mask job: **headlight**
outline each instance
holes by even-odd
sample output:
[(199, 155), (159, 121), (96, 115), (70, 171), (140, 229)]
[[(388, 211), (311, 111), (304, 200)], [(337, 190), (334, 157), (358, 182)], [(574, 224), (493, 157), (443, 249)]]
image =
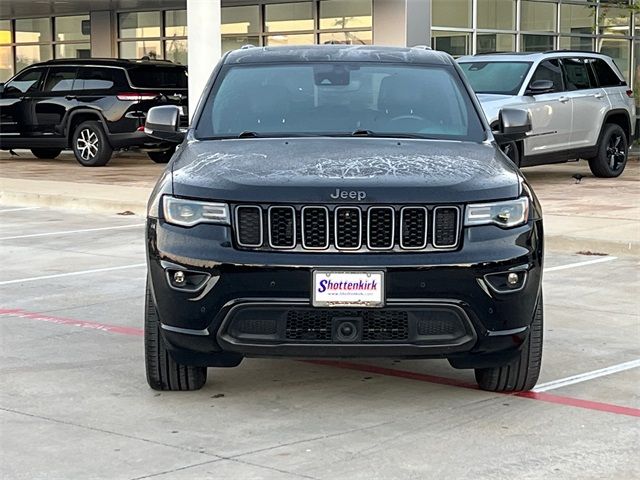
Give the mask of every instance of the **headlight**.
[(522, 197), (515, 200), (497, 202), (481, 204), (471, 204), (466, 207), (465, 220), (465, 226), (472, 226), (493, 224), (507, 228), (519, 226), (527, 222), (529, 211), (529, 198)]
[(184, 199), (177, 198), (165, 195), (163, 203), (164, 218), (169, 223), (181, 226), (189, 227), (201, 223), (207, 223), (222, 224), (226, 225), (230, 224), (229, 208), (227, 204), (221, 203), (214, 203)]

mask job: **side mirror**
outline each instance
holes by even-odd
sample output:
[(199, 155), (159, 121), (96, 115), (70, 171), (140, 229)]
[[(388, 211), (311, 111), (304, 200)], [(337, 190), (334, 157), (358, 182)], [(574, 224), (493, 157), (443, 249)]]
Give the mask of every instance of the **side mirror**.
[(184, 132), (179, 129), (180, 111), (180, 107), (173, 105), (167, 105), (165, 106), (159, 106), (151, 108), (147, 113), (144, 130), (147, 135), (154, 138), (174, 143), (181, 143), (184, 138)]
[(530, 96), (548, 93), (552, 93), (554, 90), (554, 85), (553, 81), (549, 80), (536, 80), (529, 85), (525, 94)]
[(494, 136), (499, 144), (514, 141), (523, 140), (532, 129), (532, 124), (530, 115), (528, 111), (512, 108), (505, 108), (499, 111), (499, 130), (494, 132)]

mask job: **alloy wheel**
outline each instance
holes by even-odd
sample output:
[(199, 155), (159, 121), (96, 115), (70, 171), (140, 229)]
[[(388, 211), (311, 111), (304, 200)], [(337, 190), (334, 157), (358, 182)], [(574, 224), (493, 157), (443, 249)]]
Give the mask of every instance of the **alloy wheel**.
[(86, 128), (81, 130), (80, 134), (76, 142), (76, 147), (82, 159), (88, 160), (95, 158), (99, 151), (99, 139), (96, 133), (90, 129)]
[(607, 148), (607, 157), (609, 161), (609, 165), (612, 171), (616, 171), (624, 164), (626, 156), (626, 152), (621, 146), (623, 140), (621, 135), (612, 135), (609, 141)]

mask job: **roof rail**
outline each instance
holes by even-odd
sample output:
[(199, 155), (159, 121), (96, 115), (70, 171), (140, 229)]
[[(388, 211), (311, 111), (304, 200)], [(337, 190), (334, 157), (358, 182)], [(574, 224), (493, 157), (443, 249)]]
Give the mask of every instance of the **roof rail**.
[(600, 52), (584, 50), (562, 49), (559, 49), (555, 50), (549, 50), (542, 52), (538, 52), (541, 53), (547, 54), (556, 53), (566, 53), (587, 54), (598, 54), (605, 55)]
[(473, 56), (494, 55), (528, 55), (536, 53), (540, 53), (538, 52), (526, 52), (504, 51), (490, 51), (488, 52), (483, 52), (477, 53)]
[(432, 47), (427, 45), (416, 45), (409, 48), (415, 49), (428, 50), (432, 50)]
[(254, 45), (250, 44), (245, 44), (240, 47), (241, 50), (245, 50), (253, 48), (258, 48)]

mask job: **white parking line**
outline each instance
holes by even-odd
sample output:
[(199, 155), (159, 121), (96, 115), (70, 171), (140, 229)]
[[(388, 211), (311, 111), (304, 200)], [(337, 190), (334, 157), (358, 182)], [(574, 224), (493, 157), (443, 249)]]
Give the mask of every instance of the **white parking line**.
[(126, 225), (109, 227), (105, 227), (88, 229), (84, 229), (65, 231), (50, 232), (34, 234), (5, 237), (0, 238), (0, 240), (8, 240), (40, 237), (72, 234), (79, 233), (101, 231), (134, 228), (146, 225), (143, 223), (139, 223), (141, 224)]
[(135, 268), (146, 267), (146, 263), (142, 263), (138, 264), (134, 264), (116, 267), (112, 267), (72, 272), (56, 274), (34, 277), (30, 277), (19, 279), (5, 281), (1, 281), (0, 285), (6, 285), (20, 283), (30, 282), (34, 281), (72, 276), (83, 275), (87, 274), (105, 272), (121, 270)]
[(635, 368), (640, 367), (640, 359), (630, 361), (593, 371), (575, 375), (561, 379), (541, 384), (540, 384), (531, 391), (536, 392), (543, 392), (586, 381), (604, 376), (623, 371)]
[(21, 211), (28, 210), (32, 210), (40, 208), (35, 206), (33, 207), (24, 207), (14, 208), (4, 209), (0, 209), (0, 213), (11, 212)]
[(612, 261), (617, 259), (617, 257), (611, 256), (605, 256), (607, 257), (602, 257), (594, 259), (581, 262), (578, 262), (570, 264), (557, 266), (543, 269), (546, 272), (551, 272), (580, 267), (594, 264)]

